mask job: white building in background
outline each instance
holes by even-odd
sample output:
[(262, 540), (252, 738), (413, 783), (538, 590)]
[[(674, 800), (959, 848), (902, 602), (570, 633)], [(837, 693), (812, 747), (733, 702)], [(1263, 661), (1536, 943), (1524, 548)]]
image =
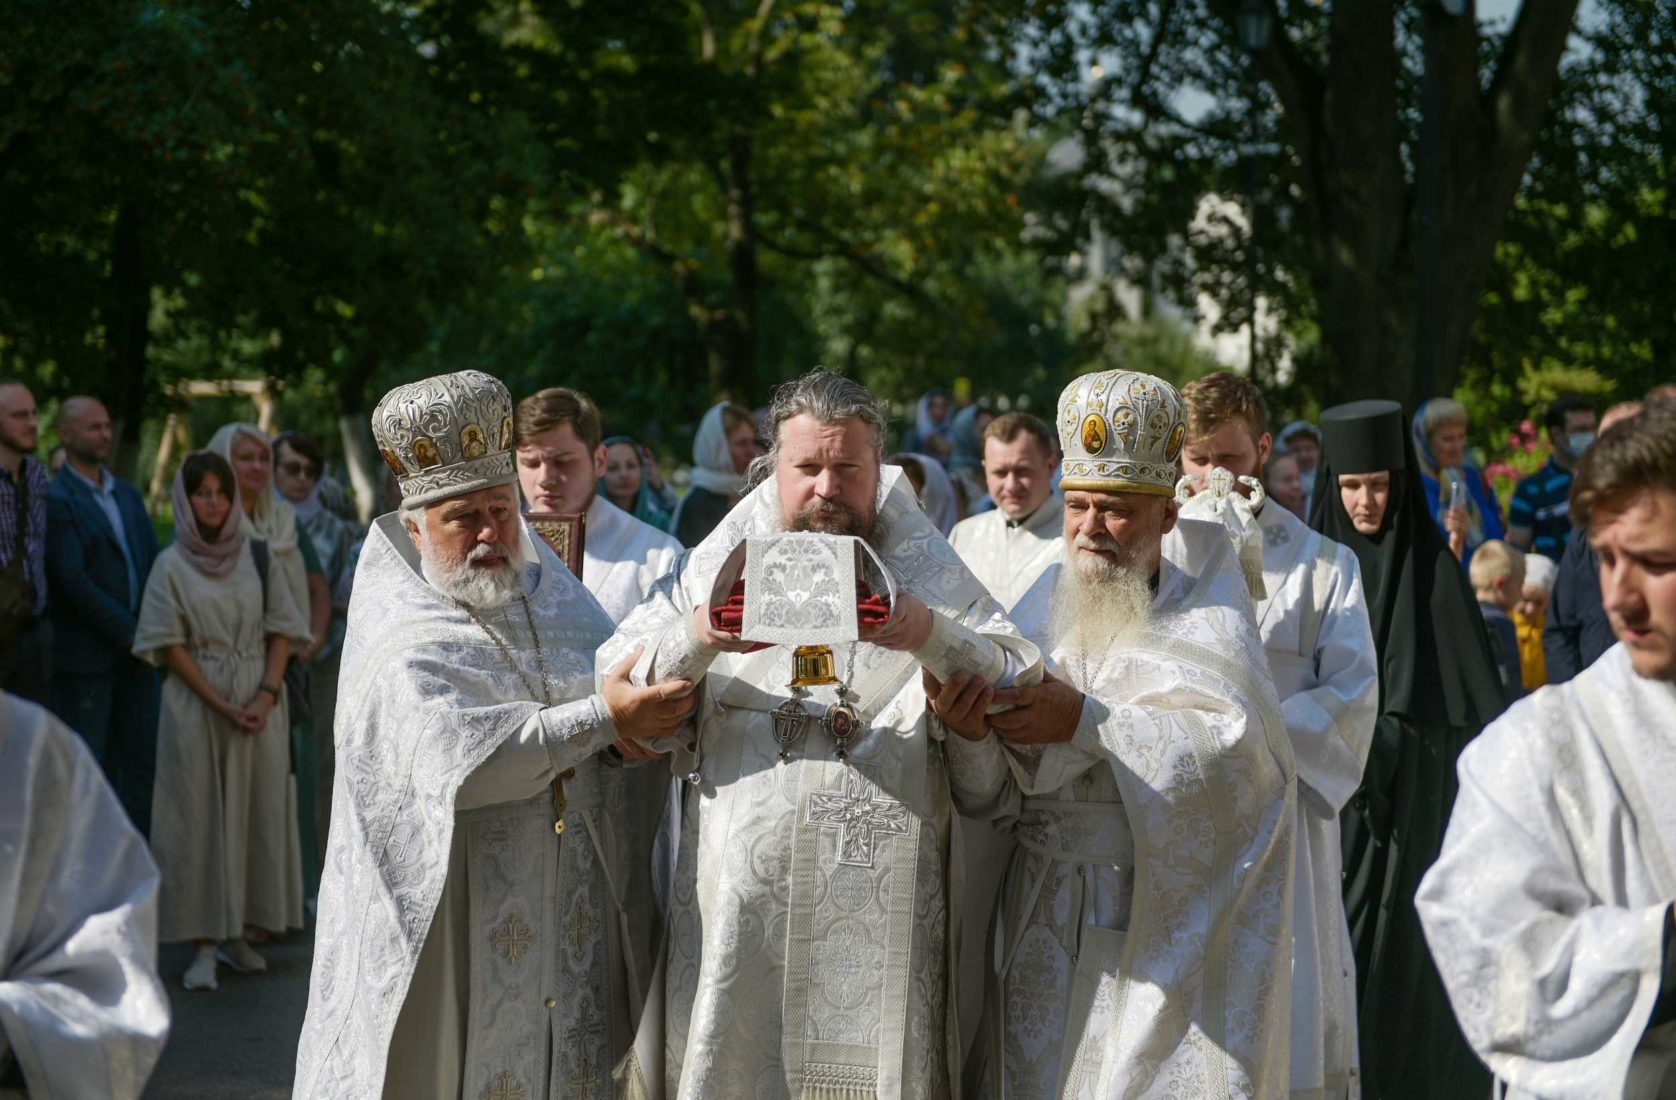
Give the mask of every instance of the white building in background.
[[(1191, 332), (1194, 345), (1224, 367), (1241, 375), (1250, 375), (1251, 326), (1247, 324), (1228, 332), (1215, 331), (1225, 312), (1212, 295), (1200, 289), (1191, 307), (1185, 306), (1156, 285), (1142, 286), (1125, 276), (1120, 245), (1106, 234), (1098, 218), (1093, 218), (1086, 246), (1068, 258), (1072, 274), (1080, 276), (1072, 285), (1067, 301), (1067, 315), (1078, 314), (1095, 292), (1103, 286), (1132, 321), (1161, 320)], [(1185, 248), (1187, 235), (1223, 234), (1234, 248), (1242, 245), (1250, 229), (1244, 200), (1223, 195), (1202, 195), (1193, 220), (1171, 246)], [(1048, 172), (1074, 173), (1081, 170), (1084, 154), (1079, 141), (1066, 138), (1055, 145), (1046, 156)], [(1273, 355), (1274, 341), (1285, 339), (1276, 317), (1261, 297), (1257, 306), (1257, 339), (1266, 359)], [(1292, 379), (1293, 363), (1290, 347), (1284, 347), (1278, 357), (1276, 380), (1284, 384)], [(1122, 204), (1121, 183), (1109, 180), (1099, 185), (1109, 201)]]

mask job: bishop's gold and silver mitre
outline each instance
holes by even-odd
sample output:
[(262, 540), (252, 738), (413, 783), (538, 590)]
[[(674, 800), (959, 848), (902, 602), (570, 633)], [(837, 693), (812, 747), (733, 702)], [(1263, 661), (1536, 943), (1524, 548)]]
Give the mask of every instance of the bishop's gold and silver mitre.
[(371, 426), (381, 454), (398, 479), (405, 505), (423, 504), (499, 485), (516, 481), (512, 454), (513, 405), (504, 383), (482, 371), (468, 370), (436, 376), (395, 388), (385, 395), (373, 412)]
[(1134, 371), (1110, 370), (1081, 376), (1066, 387), (1059, 400), (1057, 424), (1063, 453), (1061, 489), (1070, 491), (1133, 492), (1173, 496), (1176, 490), (1178, 461), (1186, 435), (1185, 404), (1175, 387), (1156, 377)]

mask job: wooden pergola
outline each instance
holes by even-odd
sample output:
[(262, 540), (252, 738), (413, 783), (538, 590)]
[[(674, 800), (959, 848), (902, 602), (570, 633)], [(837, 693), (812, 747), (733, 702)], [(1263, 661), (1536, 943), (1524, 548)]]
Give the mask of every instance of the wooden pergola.
[[(183, 404), (197, 398), (239, 396), (249, 397), (256, 409), (256, 426), (272, 437), (280, 382), (273, 379), (232, 379), (228, 380), (188, 380), (177, 383), (168, 391)], [(166, 416), (147, 496), (148, 505), (155, 512), (162, 504), (169, 487), (175, 458), (190, 453), (192, 446), (187, 418), (182, 412), (171, 411)]]

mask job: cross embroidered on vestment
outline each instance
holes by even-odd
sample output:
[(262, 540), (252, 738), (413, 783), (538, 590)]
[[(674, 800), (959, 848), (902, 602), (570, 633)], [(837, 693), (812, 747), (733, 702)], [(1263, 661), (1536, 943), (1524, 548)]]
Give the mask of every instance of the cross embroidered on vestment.
[(905, 805), (877, 791), (858, 768), (846, 768), (843, 792), (811, 791), (805, 818), (805, 824), (838, 829), (838, 863), (872, 868), (881, 838), (908, 834), (910, 824), (909, 811)]
[(531, 930), (521, 919), (518, 913), (512, 913), (500, 924), (493, 929), (490, 939), (491, 946), (510, 963), (517, 964), (525, 950), (529, 948), (533, 942)]
[(525, 1092), (522, 1086), (510, 1072), (502, 1071), (481, 1094), (481, 1100), (524, 1100)]

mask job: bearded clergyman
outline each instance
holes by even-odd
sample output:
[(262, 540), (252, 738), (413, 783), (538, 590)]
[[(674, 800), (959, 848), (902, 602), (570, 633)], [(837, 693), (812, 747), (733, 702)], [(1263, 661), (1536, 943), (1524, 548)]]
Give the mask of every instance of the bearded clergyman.
[[(620, 1068), (626, 1096), (906, 1097), (958, 1095), (959, 1035), (952, 1023), (950, 954), (959, 935), (954, 830), (942, 747), (925, 708), (921, 669), (946, 679), (963, 672), (1006, 686), (1037, 681), (1039, 658), (918, 507), (903, 472), (882, 465), (885, 416), (867, 390), (841, 376), (818, 370), (779, 389), (769, 412), (772, 448), (757, 466), (761, 481), (625, 622), (599, 655), (601, 671), (636, 652), (635, 683), (697, 683), (696, 738), (677, 751), (677, 770), (688, 777), (664, 958), (663, 997), (650, 999), (632, 1057)], [(804, 664), (797, 646), (756, 644), (713, 613), (719, 576), (742, 542), (786, 537), (785, 531), (861, 539), (892, 582), (888, 616), (861, 626), (857, 641)]]
[(996, 912), (988, 1013), (974, 1054), (979, 1070), (974, 1096), (1284, 1097), (1288, 1091), (1288, 1014), (1294, 765), (1253, 616), (1251, 595), (1227, 530), (1218, 523), (1178, 518), (1173, 492), (1186, 428), (1182, 399), (1171, 385), (1144, 374), (1110, 370), (1076, 379), (1059, 399), (1065, 553), (1015, 609), (1015, 620), (1050, 656), (1042, 685), (1008, 690), (962, 676), (928, 686), (944, 725), (954, 794), (963, 811), (1012, 828), (1018, 843)]
[(296, 1095), (314, 1098), (551, 1097), (598, 1095), (630, 1037), (636, 985), (624, 966), (620, 845), (604, 808), (618, 742), (668, 736), (691, 710), (691, 685), (675, 678), (650, 689), (630, 684), (626, 661), (594, 691), (594, 657), (611, 624), (596, 602), (521, 519), (512, 460), (513, 406), (502, 383), (478, 371), (462, 371), (398, 387), (373, 412), (373, 435), (403, 489), (402, 507), (376, 522), (359, 559), (349, 617), (336, 722), (338, 764), (309, 1005), (298, 1053)]

